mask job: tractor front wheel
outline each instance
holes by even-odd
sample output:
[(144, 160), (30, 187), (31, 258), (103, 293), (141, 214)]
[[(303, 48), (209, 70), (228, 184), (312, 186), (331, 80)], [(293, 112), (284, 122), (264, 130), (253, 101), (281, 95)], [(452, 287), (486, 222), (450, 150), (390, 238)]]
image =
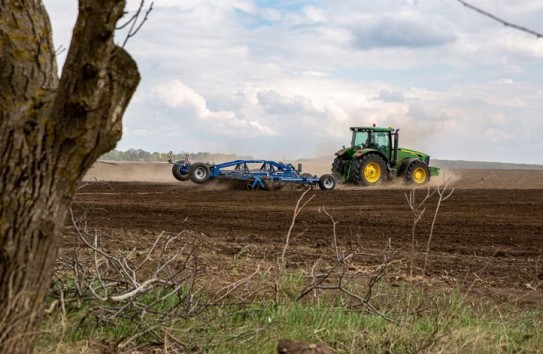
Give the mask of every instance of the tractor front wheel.
[(359, 184), (365, 186), (375, 185), (381, 181), (386, 174), (386, 166), (384, 160), (380, 156), (373, 154), (366, 154), (354, 160), (352, 174), (354, 184)]
[(431, 175), (429, 167), (423, 162), (419, 160), (412, 162), (409, 166), (406, 171), (405, 176), (406, 181), (413, 184), (420, 185), (427, 183), (430, 179), (430, 175)]
[(192, 182), (199, 184), (205, 183), (209, 178), (210, 176), (210, 170), (209, 166), (205, 163), (199, 162), (195, 162), (197, 163), (192, 164), (189, 170), (189, 177)]

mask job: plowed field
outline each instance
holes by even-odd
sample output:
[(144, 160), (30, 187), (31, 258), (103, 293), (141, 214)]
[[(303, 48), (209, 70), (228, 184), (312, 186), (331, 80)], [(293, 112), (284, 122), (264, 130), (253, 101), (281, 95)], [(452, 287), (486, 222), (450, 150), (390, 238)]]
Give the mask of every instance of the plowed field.
[[(431, 224), (438, 199), (436, 194), (427, 201), (425, 214), (415, 230), (415, 243), (412, 242), (413, 215), (406, 200), (409, 189), (401, 188), (367, 189), (342, 189), (324, 192), (317, 189), (307, 194), (314, 197), (298, 216), (292, 233), (293, 238), (289, 251), (291, 264), (309, 265), (319, 258), (333, 257), (333, 222), (323, 211), (323, 207), (335, 220), (338, 244), (342, 246), (356, 245), (359, 249), (356, 261), (362, 266), (379, 264), (388, 246), (395, 258), (394, 280), (406, 281), (412, 245), (416, 249), (415, 262), (419, 282), (446, 287), (458, 286), (485, 296), (532, 303), (542, 301), (543, 269), (543, 189), (540, 185), (543, 175), (542, 171), (457, 171), (456, 189), (450, 198), (441, 204), (431, 242), (427, 268), (422, 270)], [(216, 261), (213, 267), (220, 268), (223, 261), (240, 254), (255, 259), (276, 259), (281, 252), (301, 190), (278, 190), (253, 192), (229, 189), (218, 185), (197, 186), (191, 183), (111, 182), (89, 182), (81, 188), (73, 204), (76, 216), (86, 214), (87, 226), (110, 232), (106, 240), (111, 246), (146, 249), (160, 232), (176, 233), (185, 230), (194, 231), (204, 244), (204, 252), (209, 252), (208, 262)], [(505, 176), (513, 181), (524, 180), (523, 189), (501, 184)], [(419, 190), (416, 195), (420, 201), (426, 194), (426, 190)]]

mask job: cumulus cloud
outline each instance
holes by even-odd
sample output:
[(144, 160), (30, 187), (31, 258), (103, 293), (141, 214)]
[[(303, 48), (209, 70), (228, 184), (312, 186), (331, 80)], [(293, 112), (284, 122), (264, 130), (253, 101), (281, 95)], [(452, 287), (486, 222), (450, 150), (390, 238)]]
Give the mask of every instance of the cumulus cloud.
[(154, 90), (155, 96), (166, 105), (175, 109), (179, 114), (192, 115), (190, 118), (202, 120), (209, 123), (209, 130), (213, 131), (219, 134), (248, 133), (259, 135), (275, 135), (276, 133), (273, 129), (257, 121), (244, 119), (237, 117), (235, 113), (231, 111), (211, 111), (208, 107), (205, 98), (179, 80), (174, 80), (157, 85)]
[(499, 85), (510, 85), (514, 84), (514, 80), (510, 79), (501, 79), (497, 80), (494, 80), (490, 82)]
[[(542, 41), (492, 22), (454, 2), (400, 0), (382, 0), (369, 2), (316, 0), (312, 2), (231, 0), (220, 1), (204, 0), (185, 1), (161, 0), (137, 36), (130, 40), (126, 49), (135, 57), (142, 75), (142, 81), (124, 117), (125, 129), (119, 148), (141, 148), (149, 150), (170, 150), (233, 152), (267, 157), (280, 155), (290, 157), (328, 155), (347, 142), (349, 126), (375, 124), (400, 128), (404, 145), (426, 151), (439, 158), (466, 159), (492, 159), (499, 155), (504, 161), (517, 161), (520, 155), (528, 162), (543, 162), (540, 155), (525, 153), (543, 149), (541, 139), (525, 139), (520, 142), (515, 137), (542, 136), (541, 114), (543, 107)], [(500, 1), (485, 3), (485, 9), (541, 31), (542, 5), (530, 0)], [(44, 0), (52, 18), (55, 43), (67, 46), (76, 17), (77, 3), (60, 0)], [(129, 0), (132, 12), (139, 0)], [(57, 58), (61, 65), (65, 53)]]
[(400, 91), (391, 91), (384, 89), (379, 92), (379, 95), (377, 99), (383, 100), (381, 101), (385, 102), (404, 102), (405, 100), (405, 95)]
[(442, 108), (440, 108), (426, 104), (423, 102), (417, 101), (419, 102), (411, 102), (409, 105), (408, 115), (412, 116), (417, 122), (434, 122), (452, 120), (455, 118)]
[(161, 101), (170, 107), (176, 108), (177, 107), (188, 107), (193, 109), (196, 116), (203, 119), (207, 119), (211, 113), (207, 108), (205, 99), (201, 95), (197, 94), (194, 90), (187, 86), (182, 82), (178, 80), (174, 80), (157, 85), (155, 89), (156, 94)]
[(414, 14), (385, 14), (383, 15), (370, 18), (355, 25), (352, 30), (354, 38), (353, 40), (354, 46), (358, 49), (367, 49), (393, 47), (401, 47), (418, 48), (442, 46), (457, 39), (451, 28), (444, 28), (440, 23), (433, 23), (427, 18)]
[(314, 113), (315, 109), (310, 100), (302, 96), (288, 97), (283, 96), (274, 90), (260, 90), (257, 94), (258, 102), (263, 109), (268, 113), (273, 114), (297, 114)]

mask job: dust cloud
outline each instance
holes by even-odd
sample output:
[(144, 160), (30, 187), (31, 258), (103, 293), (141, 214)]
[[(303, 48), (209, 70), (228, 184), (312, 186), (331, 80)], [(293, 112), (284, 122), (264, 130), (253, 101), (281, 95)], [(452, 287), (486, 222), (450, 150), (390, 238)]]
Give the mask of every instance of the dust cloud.
[(171, 172), (171, 165), (166, 162), (118, 162), (102, 161), (98, 160), (91, 168), (84, 177), (83, 181), (98, 181), (121, 182), (153, 182), (160, 183), (175, 182)]

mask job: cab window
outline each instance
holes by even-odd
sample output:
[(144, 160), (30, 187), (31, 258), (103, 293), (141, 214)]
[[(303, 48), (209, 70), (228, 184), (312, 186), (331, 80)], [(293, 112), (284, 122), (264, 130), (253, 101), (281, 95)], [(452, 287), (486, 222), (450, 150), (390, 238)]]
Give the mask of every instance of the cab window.
[(365, 146), (367, 143), (369, 135), (367, 131), (360, 131), (358, 132), (353, 132), (352, 147), (361, 147), (363, 144), (365, 148)]

